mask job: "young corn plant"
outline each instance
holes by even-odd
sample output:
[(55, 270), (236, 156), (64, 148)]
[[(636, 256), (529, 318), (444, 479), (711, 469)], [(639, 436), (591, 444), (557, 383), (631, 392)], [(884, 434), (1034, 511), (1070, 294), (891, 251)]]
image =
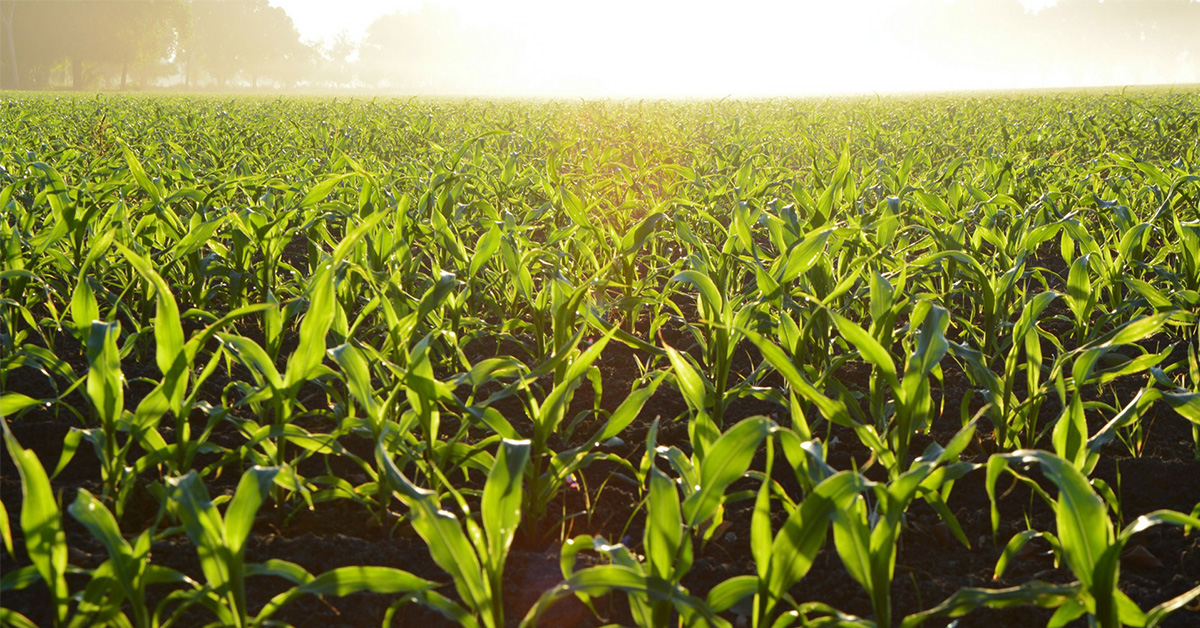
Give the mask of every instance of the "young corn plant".
[(903, 473), (890, 479), (886, 484), (868, 483), (874, 494), (874, 503), (869, 505), (868, 493), (853, 495), (850, 502), (832, 512), (834, 544), (844, 566), (852, 577), (863, 587), (871, 601), (876, 627), (885, 628), (893, 625), (890, 591), (905, 513), (915, 497), (923, 497), (944, 516), (958, 540), (969, 548), (969, 543), (958, 524), (945, 505), (954, 482), (979, 465), (956, 460), (974, 435), (974, 425), (970, 424), (955, 436), (946, 448), (933, 444)]
[[(67, 511), (105, 547), (109, 558), (91, 571), (70, 567), (61, 511), (51, 488), (50, 478), (34, 453), (21, 447), (4, 421), (3, 426), (6, 446), (20, 474), (23, 498), (20, 525), (31, 564), (6, 574), (0, 582), (0, 593), (23, 589), (39, 581), (44, 582), (50, 592), (53, 625), (77, 628), (98, 625), (123, 625), (138, 628), (154, 628), (171, 625), (190, 604), (187, 597), (200, 586), (174, 569), (148, 563), (150, 544), (156, 532), (153, 527), (138, 534), (132, 544), (124, 538), (111, 511), (88, 491), (80, 489), (77, 498)], [(147, 603), (146, 588), (152, 585), (183, 585), (183, 589), (168, 594), (153, 608)], [(10, 609), (0, 607), (0, 621), (11, 626), (35, 626), (30, 619)], [(5, 548), (12, 554), (13, 544), (6, 511), (0, 510)], [(88, 580), (82, 589), (72, 592), (66, 576), (74, 573), (88, 575)]]
[(397, 497), (409, 508), (412, 526), (425, 542), (434, 561), (452, 577), (455, 588), (462, 601), (461, 605), (430, 591), (421, 600), (466, 628), (501, 628), (505, 626), (503, 597), (504, 571), (509, 551), (522, 517), (522, 484), (526, 466), (530, 460), (530, 442), (505, 439), (500, 445), (484, 486), (479, 507), (480, 522), (476, 522), (464, 497), (446, 483), (445, 489), (457, 504), (462, 517), (442, 508), (439, 494), (413, 484), (396, 465), (382, 442), (376, 444), (376, 457)]
[(812, 405), (829, 424), (852, 429), (858, 438), (889, 470), (898, 468), (898, 462), (894, 452), (886, 443), (873, 422), (858, 420), (852, 413), (842, 398), (832, 398), (817, 388), (803, 372), (804, 366), (796, 363), (793, 357), (769, 339), (755, 332), (748, 331), (747, 336), (761, 352), (764, 360), (782, 376), (789, 388), (789, 399), (793, 423), (798, 434), (806, 438), (811, 436), (811, 429), (806, 418), (807, 409), (800, 401)]
[[(199, 604), (212, 612), (216, 619), (214, 625), (244, 628), (261, 628), (277, 624), (271, 617), (284, 605), (303, 595), (329, 595), (342, 596), (360, 592), (403, 594), (400, 603), (417, 600), (437, 608), (451, 604), (432, 590), (437, 584), (396, 568), (353, 566), (337, 568), (315, 577), (298, 564), (273, 558), (264, 563), (245, 563), (246, 542), (252, 530), (256, 514), (267, 497), (270, 486), (276, 479), (279, 469), (255, 467), (243, 474), (223, 516), (218, 511), (196, 472), (168, 480), (169, 510), (178, 521), (197, 550), (205, 584), (185, 596), (189, 604)], [(295, 585), (272, 597), (257, 613), (252, 612), (247, 598), (246, 579), (259, 576), (270, 576), (283, 579)]]
[[(949, 313), (943, 308), (923, 300), (914, 306), (910, 322), (910, 337), (905, 344), (912, 348), (903, 372), (899, 374), (888, 349), (877, 339), (853, 322), (837, 314), (832, 315), (839, 333), (858, 350), (863, 359), (877, 369), (892, 393), (891, 416), (887, 413), (882, 391), (873, 381), (871, 408), (878, 414), (875, 418), (876, 429), (886, 435), (888, 447), (894, 454), (897, 466), (906, 462), (912, 437), (919, 431), (927, 429), (934, 410), (929, 381), (930, 376), (941, 376), (940, 362), (950, 348), (945, 334), (950, 321)], [(891, 467), (888, 473), (894, 478), (900, 475), (900, 467)]]
[[(223, 516), (210, 498), (201, 478), (193, 471), (182, 477), (168, 479), (169, 512), (181, 523), (185, 532), (197, 550), (205, 583), (199, 603), (210, 609), (221, 624), (242, 628), (256, 624), (246, 596), (246, 577), (259, 573), (245, 563), (245, 545), (253, 527), (255, 515), (264, 501), (279, 470), (271, 468), (255, 467), (243, 474)], [(261, 574), (295, 578), (291, 564), (266, 565)]]
[[(701, 617), (711, 625), (728, 625), (713, 613), (701, 599), (691, 596), (680, 584), (693, 562), (693, 536), (708, 539), (721, 521), (729, 487), (745, 475), (759, 446), (776, 428), (767, 417), (750, 417), (730, 428), (716, 440), (705, 457), (691, 460), (676, 448), (653, 448), (654, 432), (649, 433), (644, 476), (648, 479), (647, 518), (643, 539), (644, 557), (639, 558), (623, 544), (612, 544), (603, 538), (582, 535), (568, 541), (562, 551), (563, 585), (544, 593), (522, 624), (532, 623), (557, 600), (574, 592), (584, 599), (613, 590), (623, 590), (629, 597), (631, 610), (638, 625), (649, 628), (674, 624), (687, 625)], [(596, 551), (610, 563), (574, 571), (577, 554), (583, 551)], [(653, 457), (657, 455), (665, 458), (681, 477), (674, 481), (653, 466)]]
[[(66, 578), (68, 571), (68, 548), (60, 510), (45, 469), (35, 453), (22, 447), (10, 430), (7, 419), (0, 417), (0, 425), (3, 429), (5, 445), (21, 477), (22, 503), (19, 522), (31, 565), (6, 574), (0, 582), (0, 590), (15, 590), (27, 587), (40, 580), (48, 588), (54, 626), (69, 626), (71, 596)], [(15, 611), (0, 607), (0, 613), (6, 624), (33, 626), (33, 622)], [(11, 555), (13, 546), (6, 509), (0, 508), (3, 513), (3, 528), (5, 546)]]
[[(1056, 535), (1046, 532), (1017, 535), (1009, 542), (996, 566), (996, 578), (1002, 575), (1012, 557), (1034, 536), (1040, 536), (1049, 541), (1058, 559), (1067, 565), (1076, 578), (1073, 594), (1063, 600), (1051, 621), (1051, 625), (1063, 625), (1082, 616), (1101, 628), (1118, 628), (1126, 625), (1137, 626), (1158, 625), (1169, 612), (1200, 596), (1200, 586), (1147, 612), (1143, 612), (1118, 586), (1121, 554), (1132, 535), (1157, 525), (1166, 524), (1192, 529), (1200, 528), (1200, 518), (1169, 510), (1160, 510), (1141, 516), (1118, 532), (1109, 516), (1104, 500), (1093, 490), (1084, 474), (1068, 461), (1048, 452), (1032, 450), (1019, 450), (1008, 454), (994, 454), (987, 463), (987, 490), (992, 503), (992, 522), (994, 531), (999, 525), (999, 514), (996, 504), (996, 485), (1000, 476), (1007, 472), (1028, 486), (1055, 511)], [(1058, 497), (1051, 497), (1028, 473), (1028, 468), (1039, 466), (1043, 475), (1058, 488)]]
[(263, 347), (251, 339), (236, 334), (218, 333), (218, 337), (231, 355), (245, 365), (255, 379), (255, 385), (236, 405), (248, 405), (261, 411), (264, 403), (269, 404), (269, 412), (273, 425), (251, 428), (250, 440), (260, 445), (274, 466), (284, 468), (289, 466), (286, 444), (288, 440), (284, 435), (299, 404), (297, 399), (301, 386), (312, 377), (329, 371), (323, 365), (329, 331), (338, 317), (339, 303), (336, 297), (336, 275), (341, 263), (350, 253), (357, 242), (387, 215), (380, 211), (362, 222), (339, 243), (329, 258), (324, 261), (309, 283), (308, 311), (299, 325), (298, 345), (287, 361), (285, 370), (281, 373)]
[[(844, 625), (856, 625), (856, 620), (822, 604), (800, 604), (793, 599), (788, 591), (808, 573), (827, 538), (830, 525), (836, 513), (849, 507), (858, 494), (870, 490), (870, 483), (859, 473), (834, 471), (823, 463), (818, 442), (810, 441), (805, 444), (803, 456), (813, 456), (811, 487), (801, 503), (792, 503), (784, 497), (779, 505), (787, 512), (787, 517), (776, 533), (771, 530), (771, 517), (773, 448), (768, 444), (764, 479), (757, 493), (751, 525), (751, 550), (755, 564), (755, 574), (731, 578), (715, 586), (705, 598), (712, 611), (721, 612), (737, 607), (750, 617), (752, 627), (791, 625), (798, 621), (805, 623), (811, 613), (824, 620), (833, 619), (842, 621)], [(781, 431), (778, 435), (785, 438), (788, 434)]]
[[(667, 626), (696, 615), (714, 617), (700, 599), (690, 596), (680, 583), (691, 567), (693, 558), (691, 539), (686, 537), (680, 507), (679, 492), (674, 482), (656, 468), (650, 468), (647, 507), (648, 516), (643, 541), (645, 556), (641, 559), (622, 544), (610, 544), (605, 538), (582, 535), (568, 541), (562, 551), (563, 585), (543, 595), (538, 605), (544, 608), (563, 595), (574, 592), (587, 601), (589, 589), (579, 584), (590, 580), (603, 584), (607, 582), (607, 590), (618, 589), (627, 593), (635, 623), (641, 627)], [(594, 551), (609, 561), (608, 565), (595, 566), (576, 572), (574, 566), (578, 553), (586, 550)], [(525, 621), (535, 621), (542, 609), (535, 608)], [(620, 583), (626, 578), (637, 585), (623, 588)], [(679, 613), (680, 620), (673, 620), (673, 613)], [(609, 571), (607, 579), (601, 576)]]
[[(1181, 416), (1192, 423), (1194, 454), (1196, 459), (1200, 459), (1200, 357), (1198, 357), (1197, 344), (1191, 343), (1187, 347), (1188, 354), (1184, 362), (1165, 369), (1151, 368), (1152, 374), (1157, 382), (1169, 388), (1163, 395), (1168, 404)], [(1172, 379), (1170, 371), (1179, 370), (1183, 372), (1183, 384)]]
[[(196, 602), (201, 585), (175, 569), (150, 563), (150, 549), (156, 531), (153, 526), (141, 532), (131, 542), (125, 539), (113, 515), (102, 502), (84, 489), (80, 489), (76, 499), (67, 511), (104, 546), (109, 558), (92, 572), (92, 581), (84, 590), (77, 614), (88, 619), (82, 622), (77, 619), (73, 624), (82, 625), (89, 622), (128, 625), (137, 628), (156, 628), (174, 623), (184, 611)], [(183, 585), (162, 599), (156, 606), (151, 607), (146, 596), (149, 585)], [(123, 609), (128, 605), (128, 615)]]
[[(743, 335), (739, 330), (746, 329), (757, 312), (750, 295), (731, 296), (733, 287), (727, 284), (724, 292), (712, 278), (721, 274), (706, 263), (707, 257), (693, 256), (693, 269), (681, 271), (671, 281), (691, 284), (697, 291), (697, 315), (700, 319), (697, 325), (688, 324), (689, 329), (702, 354), (706, 377), (701, 380), (703, 387), (703, 403), (694, 408), (710, 418), (716, 430), (723, 429), (723, 415), (730, 402), (742, 393), (741, 387), (728, 388), (734, 354)], [(672, 364), (678, 369), (682, 367), (679, 359), (684, 355), (670, 350)], [(685, 317), (672, 300), (666, 303), (676, 309), (679, 317)], [(684, 378), (693, 379), (690, 374), (681, 374)], [(685, 392), (685, 397), (693, 397)]]
[(93, 321), (87, 343), (87, 352), (89, 365), (86, 390), (100, 423), (99, 429), (84, 430), (83, 434), (94, 446), (97, 457), (101, 462), (102, 494), (104, 499), (114, 504), (118, 517), (123, 513), (125, 502), (136, 481), (134, 469), (126, 464), (127, 455), (135, 441), (120, 434), (129, 430), (133, 415), (124, 410), (124, 384), (121, 366), (121, 353), (117, 343), (121, 324)]
[[(148, 454), (136, 465), (141, 470), (153, 464), (165, 464), (169, 470), (177, 474), (190, 469), (197, 454), (207, 447), (208, 438), (223, 413), (208, 411), (209, 419), (200, 434), (194, 438), (189, 419), (195, 409), (207, 406), (198, 400), (204, 384), (216, 371), (224, 354), (224, 346), (212, 351), (203, 367), (197, 370), (196, 363), (209, 342), (223, 328), (240, 318), (266, 309), (267, 305), (253, 305), (233, 310), (211, 323), (198, 333), (185, 339), (183, 323), (176, 300), (168, 284), (153, 268), (148, 259), (117, 242), (116, 247), (133, 268), (151, 288), (156, 302), (156, 313), (152, 322), (156, 346), (155, 360), (162, 377), (133, 412), (130, 422), (131, 434)], [(86, 282), (81, 281), (72, 300), (72, 310), (78, 326), (99, 312)], [(161, 419), (169, 413), (174, 417), (175, 443), (168, 444), (159, 431)]]
[(1085, 474), (1090, 474), (1098, 459), (1100, 447), (1115, 435), (1116, 430), (1135, 424), (1161, 394), (1153, 388), (1142, 389), (1097, 435), (1089, 436), (1085, 411), (1089, 409), (1114, 410), (1104, 404), (1082, 400), (1087, 386), (1106, 384), (1119, 377), (1143, 373), (1155, 366), (1169, 355), (1171, 348), (1159, 354), (1143, 351), (1142, 355), (1131, 359), (1119, 354), (1116, 364), (1107, 368), (1100, 368), (1117, 347), (1133, 345), (1157, 332), (1176, 314), (1171, 311), (1134, 320), (1066, 355), (1071, 359), (1070, 366), (1071, 378), (1065, 377), (1066, 359), (1058, 360), (1051, 375), (1058, 397), (1064, 408), (1052, 431), (1052, 442), (1057, 455), (1069, 461)]
[[(950, 343), (950, 354), (962, 362), (971, 381), (982, 388), (988, 406), (986, 412), (993, 425), (997, 442), (1004, 447), (1020, 447), (1022, 443), (1032, 444), (1038, 436), (1038, 414), (1048, 390), (1043, 381), (1045, 362), (1042, 343), (1043, 337), (1057, 343), (1053, 337), (1039, 328), (1037, 322), (1042, 313), (1061, 295), (1048, 290), (1027, 301), (1012, 331), (1011, 340), (1005, 359), (1004, 369), (999, 375), (992, 370), (981, 352), (964, 344)], [(1017, 396), (1020, 370), (1025, 370), (1025, 396)]]

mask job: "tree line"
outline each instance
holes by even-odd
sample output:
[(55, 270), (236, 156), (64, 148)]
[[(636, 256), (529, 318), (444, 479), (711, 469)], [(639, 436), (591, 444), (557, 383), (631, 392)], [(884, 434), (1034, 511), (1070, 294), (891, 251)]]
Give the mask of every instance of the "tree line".
[(467, 68), (477, 71), (500, 62), (498, 56), (481, 50), (478, 44), (489, 37), (465, 32), (454, 13), (432, 9), (379, 17), (359, 42), (344, 34), (330, 41), (304, 42), (286, 11), (263, 0), (0, 0), (0, 89), (123, 89), (172, 87), (190, 89), (259, 89), (375, 87), (429, 91), (478, 90), (477, 79), (463, 79)]

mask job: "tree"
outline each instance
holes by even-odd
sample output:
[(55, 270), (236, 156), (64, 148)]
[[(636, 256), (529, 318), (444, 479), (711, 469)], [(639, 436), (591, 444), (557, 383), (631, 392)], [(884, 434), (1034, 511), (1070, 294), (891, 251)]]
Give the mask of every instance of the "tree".
[(8, 45), (0, 51), (0, 88), (11, 88), (16, 89), (20, 87), (19, 71), (16, 62), (16, 53), (15, 36), (13, 26), (16, 5), (16, 2), (0, 3), (0, 32), (3, 32)]
[(79, 89), (84, 86), (86, 71), (100, 64), (116, 65), (121, 70), (121, 87), (125, 86), (130, 67), (139, 63), (157, 61), (169, 53), (174, 39), (169, 20), (174, 0), (65, 0), (61, 1), (27, 0), (16, 2), (10, 0), (3, 5), (4, 27), (9, 48), (5, 58), (6, 74), (15, 86), (46, 87), (50, 70), (64, 61), (70, 63), (72, 88)]
[(249, 20), (242, 25), (247, 32), (245, 38), (249, 48), (244, 66), (252, 87), (257, 87), (259, 78), (269, 78), (290, 85), (305, 77), (315, 66), (316, 52), (301, 42), (292, 20), (282, 8), (270, 6), (263, 0), (254, 4)]
[(481, 34), (470, 32), (462, 26), (454, 12), (426, 7), (416, 13), (395, 13), (378, 18), (368, 28), (360, 52), (361, 75), (364, 81), (411, 93), (460, 93), (473, 91), (476, 78), (499, 72), (498, 64), (503, 56), (484, 43), (489, 40)]
[(193, 0), (189, 5), (191, 19), (182, 48), (186, 84), (192, 86), (198, 71), (203, 71), (213, 78), (218, 86), (225, 87), (240, 75), (255, 88), (260, 78), (266, 78), (292, 84), (310, 70), (315, 53), (301, 42), (293, 22), (283, 9), (270, 6), (266, 0)]
[(342, 31), (331, 41), (324, 43), (319, 52), (319, 67), (315, 75), (316, 80), (328, 87), (334, 87), (353, 84), (356, 77), (355, 63), (351, 60), (358, 53), (358, 45), (350, 37), (346, 31)]

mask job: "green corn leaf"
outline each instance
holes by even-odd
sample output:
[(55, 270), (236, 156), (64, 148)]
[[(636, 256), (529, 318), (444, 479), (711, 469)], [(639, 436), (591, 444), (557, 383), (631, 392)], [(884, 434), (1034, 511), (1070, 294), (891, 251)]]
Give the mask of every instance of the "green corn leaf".
[(77, 428), (71, 428), (64, 437), (63, 444), (58, 463), (50, 478), (56, 477), (67, 465), (73, 457), (84, 437), (84, 430)]
[(557, 601), (569, 595), (580, 593), (595, 597), (617, 590), (659, 601), (669, 601), (680, 611), (698, 615), (715, 628), (729, 628), (729, 623), (716, 615), (703, 601), (687, 594), (686, 590), (661, 579), (645, 575), (625, 566), (613, 565), (600, 565), (577, 571), (562, 584), (544, 593), (526, 615), (520, 624), (521, 628), (536, 626), (539, 618)]
[(322, 268), (331, 271), (336, 270), (339, 265), (350, 253), (362, 238), (385, 219), (392, 215), (390, 212), (381, 211), (373, 214), (363, 220), (352, 230), (345, 235), (335, 248), (329, 259), (325, 260)]
[(900, 628), (915, 628), (930, 619), (938, 617), (958, 618), (980, 608), (1002, 609), (1018, 606), (1036, 606), (1044, 608), (1056, 608), (1076, 599), (1080, 589), (1079, 583), (1065, 584), (1053, 584), (1034, 580), (1018, 586), (1004, 589), (962, 588), (957, 591), (949, 598), (933, 608), (904, 618)]
[(268, 303), (261, 303), (234, 309), (206, 327), (198, 334), (192, 336), (185, 345), (185, 351), (188, 361), (194, 360), (202, 348), (228, 324), (242, 317), (269, 309), (273, 306)]
[(381, 439), (376, 445), (376, 460), (384, 472), (390, 485), (398, 490), (401, 500), (412, 510), (413, 528), (424, 540), (434, 561), (451, 576), (457, 590), (469, 607), (476, 610), (490, 608), (492, 595), (486, 583), (483, 565), (455, 516), (441, 509), (434, 494), (413, 484), (397, 467), (384, 448), (384, 444)]
[(231, 552), (236, 555), (241, 554), (254, 522), (254, 518), (267, 496), (268, 491), (274, 479), (279, 472), (279, 468), (267, 468), (255, 466), (242, 475), (224, 518), (225, 541)]
[(745, 331), (746, 335), (760, 351), (767, 362), (780, 373), (796, 393), (817, 407), (825, 418), (835, 424), (846, 427), (857, 427), (847, 408), (841, 400), (834, 400), (823, 394), (810, 384), (800, 371), (780, 348), (755, 332)]
[(1181, 391), (1162, 392), (1163, 397), (1172, 408), (1181, 416), (1195, 424), (1200, 425), (1200, 393)]
[(337, 184), (354, 175), (352, 174), (342, 174), (328, 177), (310, 189), (305, 195), (299, 203), (298, 208), (305, 209), (313, 206), (325, 200)]
[(97, 499), (84, 489), (80, 489), (75, 501), (68, 509), (72, 516), (84, 526), (105, 548), (109, 556), (109, 563), (114, 573), (116, 582), (125, 597), (135, 601), (135, 618), (142, 614), (143, 596), (143, 575), (147, 566), (145, 561), (149, 550), (149, 533), (144, 533), (139, 539), (140, 550), (136, 550), (122, 536), (115, 518), (109, 510)]
[(21, 412), (27, 409), (38, 405), (39, 401), (20, 393), (6, 393), (0, 396), (0, 420), (9, 417), (14, 417)]
[(685, 399), (693, 408), (699, 411), (706, 409), (706, 387), (703, 379), (683, 355), (672, 347), (666, 345), (665, 349), (675, 374), (675, 378)]
[(1173, 525), (1189, 529), (1195, 529), (1200, 528), (1200, 517), (1169, 510), (1158, 510), (1139, 517), (1122, 530), (1119, 537), (1122, 542), (1126, 541), (1133, 535), (1155, 526), (1165, 524)]
[(1145, 281), (1129, 276), (1123, 276), (1121, 280), (1145, 299), (1150, 306), (1156, 310), (1161, 311), (1173, 308), (1173, 304), (1170, 298), (1160, 290)]
[(846, 571), (865, 589), (870, 597), (874, 598), (875, 594), (870, 537), (871, 533), (865, 501), (861, 499), (856, 499), (846, 508), (833, 513), (833, 534), (836, 550)]
[(700, 488), (686, 499), (682, 506), (685, 524), (693, 528), (714, 516), (729, 486), (744, 475), (760, 444), (775, 428), (770, 418), (758, 416), (743, 420), (720, 436), (709, 449), (700, 465)]
[(919, 385), (939, 363), (949, 350), (949, 344), (944, 336), (950, 321), (949, 313), (943, 308), (937, 305), (930, 307), (922, 322), (916, 347), (907, 362), (902, 384), (905, 402), (911, 404), (916, 399)]
[(994, 568), (993, 579), (1000, 579), (1006, 571), (1010, 562), (1027, 544), (1032, 539), (1044, 536), (1044, 534), (1035, 530), (1025, 530), (1013, 536), (1005, 546)]
[(211, 501), (200, 477), (194, 470), (179, 478), (168, 478), (169, 495), (175, 506), (175, 512), (182, 523), (185, 531), (197, 550), (202, 570), (209, 585), (217, 589), (228, 586), (230, 579), (228, 560), (228, 548), (225, 542), (225, 524)]
[(1118, 258), (1121, 260), (1136, 260), (1139, 252), (1143, 250), (1147, 240), (1153, 231), (1153, 226), (1148, 223), (1142, 223), (1134, 226), (1124, 233), (1121, 238), (1117, 248)]
[(240, 336), (230, 334), (216, 333), (218, 338), (232, 349), (232, 353), (239, 358), (256, 373), (264, 377), (268, 385), (277, 390), (281, 390), (285, 387), (283, 379), (270, 358), (262, 347), (250, 339)]
[(138, 185), (146, 192), (155, 203), (162, 203), (162, 196), (158, 187), (151, 181), (141, 163), (133, 152), (127, 146), (122, 143), (122, 151), (126, 162), (130, 171)]
[(443, 271), (434, 284), (422, 297), (419, 303), (416, 316), (416, 321), (422, 321), (442, 303), (458, 283), (453, 273)]
[(377, 566), (348, 566), (331, 570), (277, 595), (269, 601), (255, 619), (255, 625), (261, 625), (279, 609), (294, 600), (305, 595), (324, 596), (328, 595), (340, 597), (362, 592), (392, 595), (431, 591), (437, 584), (396, 568)]
[(34, 622), (25, 616), (11, 609), (0, 607), (0, 623), (6, 626), (11, 626), (14, 628), (38, 628)]
[(77, 337), (81, 340), (86, 339), (91, 327), (92, 322), (100, 319), (99, 309), (95, 295), (86, 277), (82, 273), (71, 296), (70, 310)]
[(839, 332), (851, 345), (857, 349), (864, 360), (877, 367), (883, 373), (893, 390), (900, 390), (900, 383), (896, 376), (897, 372), (895, 364), (887, 350), (874, 338), (855, 323), (837, 314), (831, 314)]
[(710, 277), (695, 270), (685, 270), (674, 276), (670, 281), (692, 284), (699, 292), (701, 301), (706, 311), (701, 315), (714, 320), (723, 317), (725, 303), (718, 288)]
[(1102, 349), (1135, 343), (1141, 341), (1157, 332), (1168, 320), (1174, 316), (1175, 312), (1163, 312), (1157, 314), (1136, 319), (1127, 323), (1110, 333), (1080, 348), (1080, 350)]
[(11, 557), (14, 555), (13, 537), (8, 514), (7, 507), (0, 503), (0, 539), (2, 539), (5, 549)]
[(588, 441), (594, 443), (602, 443), (619, 434), (637, 418), (645, 404), (655, 393), (660, 383), (666, 376), (666, 372), (662, 371), (652, 379), (648, 385), (633, 390), (607, 420), (601, 430)]
[(565, 374), (564, 381), (568, 382), (577, 380), (582, 378), (600, 356), (612, 337), (611, 333), (598, 339), (574, 360), (572, 361)]
[(776, 536), (772, 545), (770, 571), (767, 581), (767, 588), (773, 598), (778, 599), (808, 572), (827, 537), (831, 519), (835, 512), (848, 507), (857, 494), (869, 486), (865, 479), (857, 473), (845, 471), (835, 474), (819, 483), (798, 507), (792, 511)]
[(31, 564), (4, 574), (0, 581), (0, 593), (10, 591), (19, 591), (27, 588), (42, 580), (36, 566)]
[(244, 565), (244, 572), (247, 577), (271, 576), (283, 579), (296, 584), (303, 584), (313, 581), (312, 573), (295, 563), (279, 559), (269, 559), (262, 563), (252, 563)]
[(1156, 628), (1161, 625), (1167, 618), (1177, 611), (1186, 607), (1194, 600), (1200, 596), (1200, 585), (1197, 586), (1171, 599), (1156, 606), (1146, 613), (1145, 628)]
[(121, 371), (120, 353), (117, 347), (117, 340), (120, 329), (120, 323), (109, 324), (93, 320), (87, 342), (87, 354), (89, 365), (86, 388), (88, 395), (101, 419), (107, 425), (114, 425), (120, 417), (124, 407), (124, 390)]
[(1014, 325), (1012, 337), (1016, 339), (1021, 339), (1031, 332), (1035, 324), (1047, 307), (1062, 294), (1050, 291), (1040, 293), (1032, 299), (1028, 301), (1022, 310), (1018, 322)]
[(326, 336), (333, 320), (337, 305), (334, 296), (334, 273), (327, 265), (314, 276), (310, 286), (309, 304), (305, 316), (300, 325), (298, 346), (288, 361), (283, 384), (286, 389), (307, 380), (313, 371), (321, 365), (326, 351)]
[(879, 321), (891, 310), (895, 297), (895, 290), (889, 281), (878, 272), (874, 271), (869, 278), (869, 296), (871, 317), (872, 321)]
[(562, 416), (570, 402), (574, 390), (581, 384), (581, 379), (600, 355), (613, 335), (609, 334), (599, 339), (569, 364), (561, 382), (554, 387), (540, 406), (538, 421), (536, 428), (542, 430), (547, 434), (551, 433), (558, 429)]
[(184, 351), (185, 341), (178, 305), (168, 285), (153, 268), (148, 260), (119, 243), (115, 243), (117, 248), (144, 279), (153, 286), (156, 300), (156, 315), (154, 321), (154, 333), (157, 345), (156, 350), (156, 359), (158, 367), (164, 375), (165, 392), (173, 407), (177, 407), (183, 396), (187, 378), (187, 357)]
[(828, 229), (823, 229), (806, 235), (804, 239), (789, 250), (778, 275), (778, 283), (786, 284), (796, 280), (800, 275), (812, 269), (824, 249), (832, 230)]
[(847, 143), (844, 147), (836, 168), (823, 192), (817, 202), (816, 207), (817, 211), (823, 219), (827, 219), (832, 215), (834, 206), (842, 194), (844, 183), (850, 168), (850, 159), (849, 144)]
[(632, 231), (628, 232), (621, 242), (621, 255), (629, 255), (635, 253), (641, 249), (647, 239), (657, 226), (667, 215), (660, 211), (651, 213), (641, 220), (637, 226)]
[[(767, 463), (763, 474), (764, 478), (756, 494), (754, 508), (751, 519), (750, 532), (750, 542), (751, 554), (754, 559), (758, 577), (765, 581), (768, 576), (773, 538), (771, 523), (771, 500), (770, 496), (771, 480), (774, 452), (772, 440), (767, 440)], [(781, 429), (780, 434), (787, 434), (792, 433)]]
[(1004, 457), (1026, 464), (1036, 462), (1041, 466), (1043, 472), (1059, 489), (1055, 507), (1057, 535), (1062, 546), (1065, 560), (1072, 571), (1089, 591), (1092, 587), (1094, 569), (1102, 554), (1115, 541), (1113, 528), (1103, 501), (1090, 487), (1086, 477), (1074, 466), (1065, 460), (1048, 452), (1029, 450), (1019, 450)]
[(678, 490), (674, 482), (656, 468), (651, 467), (650, 472), (649, 499), (647, 503), (647, 520), (644, 541), (650, 573), (664, 580), (676, 582), (690, 569), (690, 552), (680, 554), (681, 545), (685, 543)]
[(496, 572), (501, 570), (521, 518), (522, 478), (530, 456), (530, 440), (505, 440), (501, 444), (485, 485), (481, 502), (481, 515), (488, 544), (492, 570)]
[(1148, 388), (1139, 391), (1131, 401), (1110, 421), (1087, 440), (1087, 462), (1083, 468), (1084, 472), (1090, 474), (1099, 460), (1101, 448), (1117, 436), (1118, 430), (1125, 428), (1137, 422), (1163, 394), (1156, 389)]
[(229, 218), (230, 213), (209, 221), (200, 223), (199, 225), (188, 230), (187, 234), (176, 243), (172, 250), (172, 256), (177, 259), (185, 257), (198, 251), (212, 239), (213, 235)]
[(380, 416), (381, 408), (372, 388), (369, 367), (361, 352), (351, 344), (347, 343), (331, 349), (329, 353), (339, 365), (345, 375), (346, 384), (348, 389), (355, 399), (367, 412), (368, 416), (375, 420)]
[(478, 273), (491, 259), (499, 248), (502, 234), (498, 226), (492, 226), (480, 239), (472, 256), (468, 271), (468, 277), (474, 279)]
[(724, 612), (737, 604), (746, 598), (756, 594), (759, 586), (759, 579), (754, 576), (743, 575), (730, 578), (720, 583), (711, 589), (706, 597), (706, 604), (715, 612)]
[(9, 429), (7, 421), (0, 421), (9, 454), (20, 475), (22, 491), (22, 504), (20, 516), (20, 523), (29, 559), (37, 573), (49, 589), (56, 619), (61, 624), (67, 618), (69, 599), (68, 585), (65, 578), (67, 571), (67, 545), (60, 512), (47, 475), (40, 461), (34, 453), (21, 447)]
[(1078, 395), (1074, 395), (1070, 403), (1056, 424), (1052, 434), (1052, 441), (1055, 452), (1058, 456), (1068, 461), (1078, 469), (1082, 469), (1085, 463), (1087, 451), (1086, 446), (1088, 438), (1086, 418), (1084, 412), (1082, 398)]

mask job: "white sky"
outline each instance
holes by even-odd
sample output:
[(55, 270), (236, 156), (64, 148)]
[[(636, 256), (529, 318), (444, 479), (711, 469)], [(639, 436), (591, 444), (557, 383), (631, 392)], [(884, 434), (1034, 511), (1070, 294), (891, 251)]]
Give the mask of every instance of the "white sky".
[[(343, 30), (356, 41), (375, 17), (396, 12), (414, 13), (426, 6), (454, 11), (466, 28), (488, 33), (488, 41), (507, 42), (497, 56), (513, 60), (503, 81), (516, 94), (659, 96), (742, 96), (1060, 86), (1117, 83), (1200, 82), (1200, 59), (1180, 57), (1163, 63), (1083, 71), (1048, 58), (1014, 68), (1012, 63), (979, 63), (974, 52), (1022, 45), (1003, 33), (956, 34), (951, 25), (913, 29), (911, 20), (939, 20), (941, 13), (972, 13), (978, 0), (672, 0), (350, 0), (270, 0), (287, 11), (305, 40), (331, 39)], [(914, 41), (916, 30), (958, 39), (958, 53), (925, 35)], [(1029, 14), (1057, 4), (1057, 0), (1019, 0)], [(995, 59), (1012, 57), (1000, 52)]]

